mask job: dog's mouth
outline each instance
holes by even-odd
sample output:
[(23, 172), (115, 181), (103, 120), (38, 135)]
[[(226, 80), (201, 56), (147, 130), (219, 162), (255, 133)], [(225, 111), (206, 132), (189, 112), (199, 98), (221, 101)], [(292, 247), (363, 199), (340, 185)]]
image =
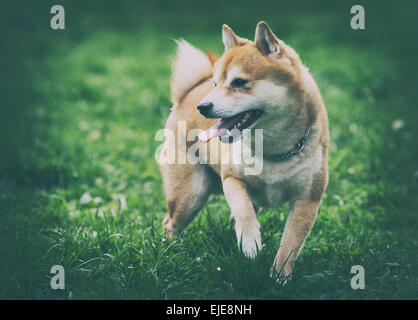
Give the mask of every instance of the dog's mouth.
[(242, 135), (243, 130), (249, 127), (253, 124), (259, 119), (263, 112), (260, 110), (252, 110), (243, 112), (231, 117), (225, 118), (220, 119), (215, 125), (199, 134), (199, 140), (205, 143), (209, 141), (213, 138), (218, 136), (222, 138), (224, 136), (228, 137), (232, 137), (234, 141)]

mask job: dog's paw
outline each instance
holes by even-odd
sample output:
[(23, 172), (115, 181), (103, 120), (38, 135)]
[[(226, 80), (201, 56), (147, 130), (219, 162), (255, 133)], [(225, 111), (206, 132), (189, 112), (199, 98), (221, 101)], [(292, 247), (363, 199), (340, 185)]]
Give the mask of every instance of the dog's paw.
[(248, 239), (244, 240), (243, 238), (242, 247), (242, 251), (245, 256), (249, 258), (253, 259), (257, 256), (258, 252), (260, 252), (262, 248), (261, 237), (258, 241), (258, 239), (250, 238), (252, 239)]
[(290, 256), (278, 255), (275, 259), (273, 263), (273, 266), (270, 271), (270, 277), (276, 278), (286, 278), (287, 280), (291, 279), (293, 268), (294, 261)]
[(169, 215), (167, 215), (164, 219), (162, 225), (163, 231), (166, 238), (171, 239), (173, 238), (174, 232), (171, 219)]
[(258, 252), (262, 251), (262, 245), (260, 228), (259, 224), (256, 220), (252, 223), (240, 224), (239, 223), (235, 225), (237, 236), (238, 242), (244, 255), (249, 258), (255, 258)]
[(292, 277), (293, 274), (291, 272), (286, 274), (286, 276), (282, 271), (281, 269), (280, 273), (275, 267), (271, 267), (270, 270), (269, 276), (270, 274), (270, 276), (275, 282), (280, 284), (284, 286), (288, 284), (291, 281)]

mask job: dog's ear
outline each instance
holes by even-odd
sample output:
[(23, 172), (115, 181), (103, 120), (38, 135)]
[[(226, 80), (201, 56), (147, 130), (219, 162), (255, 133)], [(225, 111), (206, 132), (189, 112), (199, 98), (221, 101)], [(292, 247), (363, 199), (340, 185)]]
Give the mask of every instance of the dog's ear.
[(254, 41), (258, 49), (262, 54), (274, 57), (275, 58), (280, 58), (283, 50), (280, 45), (280, 42), (270, 29), (266, 22), (262, 21), (257, 24)]
[(225, 51), (234, 46), (238, 45), (239, 39), (228, 25), (224, 24), (222, 27), (222, 39), (225, 47)]

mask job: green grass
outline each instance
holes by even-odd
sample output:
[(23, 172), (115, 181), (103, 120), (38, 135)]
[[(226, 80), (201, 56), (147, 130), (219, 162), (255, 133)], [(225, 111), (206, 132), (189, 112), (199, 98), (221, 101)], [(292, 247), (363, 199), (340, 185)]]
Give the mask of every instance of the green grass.
[[(2, 51), (0, 93), (2, 100), (0, 111), (0, 299), (339, 299), (417, 299), (417, 197), (418, 177), (416, 63), (417, 45), (411, 44), (417, 24), (411, 13), (418, 11), (407, 3), (393, 4), (374, 2), (366, 7), (366, 31), (349, 30), (349, 4), (336, 5), (331, 2), (296, 4), (274, 2), (257, 6), (240, 2), (240, 14), (231, 15), (233, 5), (214, 11), (216, 3), (199, 7), (195, 4), (140, 4), (131, 9), (130, 2), (75, 4), (65, 1), (67, 27), (66, 31), (50, 31), (49, 26), (49, 2), (34, 4), (21, 1), (1, 13), (4, 26), (0, 34), (9, 45)], [(155, 132), (164, 126), (170, 107), (169, 91), (170, 59), (176, 49), (172, 39), (182, 37), (201, 48), (222, 53), (220, 26), (226, 22), (241, 36), (252, 38), (256, 21), (266, 19), (277, 35), (297, 50), (319, 84), (329, 115), (331, 139), (329, 164), (330, 180), (316, 223), (296, 264), (293, 278), (285, 286), (267, 276), (281, 239), (288, 206), (263, 211), (259, 217), (265, 247), (255, 261), (248, 260), (240, 253), (229, 218), (229, 209), (223, 197), (213, 196), (190, 226), (175, 241), (166, 241), (162, 235), (161, 223), (166, 211), (160, 173), (154, 155), (159, 143), (154, 140)], [(53, 291), (50, 287), (50, 268), (57, 263), (65, 267), (66, 289)], [(350, 267), (359, 264), (365, 267), (366, 290), (351, 290)], [(386, 23), (385, 12), (392, 12), (391, 23)]]

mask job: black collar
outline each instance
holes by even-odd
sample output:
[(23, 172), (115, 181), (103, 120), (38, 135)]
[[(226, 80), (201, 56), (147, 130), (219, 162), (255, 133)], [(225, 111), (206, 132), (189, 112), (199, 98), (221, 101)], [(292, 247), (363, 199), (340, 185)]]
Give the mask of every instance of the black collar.
[(297, 142), (289, 152), (270, 156), (263, 156), (267, 159), (271, 161), (280, 161), (287, 160), (291, 157), (301, 152), (304, 148), (306, 141), (309, 136), (311, 128), (312, 127), (309, 127), (304, 136), (300, 139)]

